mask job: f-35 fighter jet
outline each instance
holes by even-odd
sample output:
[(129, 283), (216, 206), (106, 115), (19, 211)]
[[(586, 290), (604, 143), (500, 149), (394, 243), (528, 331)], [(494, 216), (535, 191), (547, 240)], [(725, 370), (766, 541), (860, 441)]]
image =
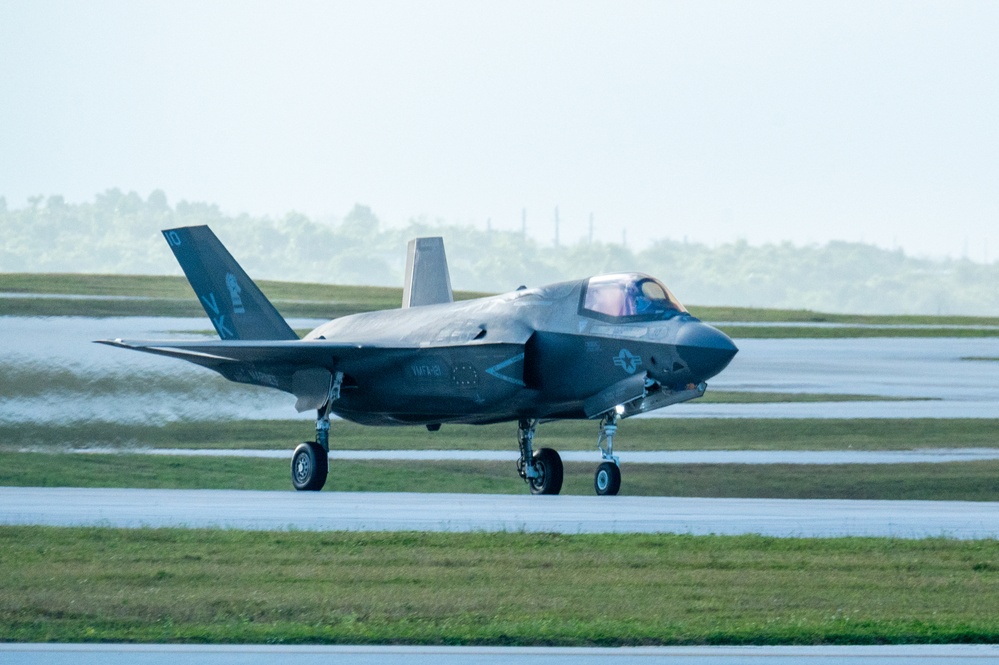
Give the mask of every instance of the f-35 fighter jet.
[(590, 419), (600, 424), (597, 446), (602, 457), (593, 481), (597, 495), (617, 495), (622, 474), (612, 444), (620, 420), (704, 395), (707, 380), (722, 371), (738, 351), (727, 335), (693, 317), (658, 279), (638, 273), (604, 275), (454, 303), (442, 238), (419, 238), (409, 242), (402, 308), (346, 316), (327, 322), (300, 339), (206, 225), (162, 231), (221, 339), (214, 341), (160, 341), (100, 340), (107, 344), (186, 360), (215, 371), (232, 381), (275, 388), (296, 395), (298, 411), (317, 410), (316, 440), (298, 445), (291, 462), (292, 483), (297, 490), (321, 490), (327, 478), (331, 415), (368, 425), (422, 425), (435, 432), (444, 424), (518, 423), (519, 473), (534, 494), (559, 494), (563, 479), (562, 459), (553, 448), (533, 448), (537, 424), (557, 419)]

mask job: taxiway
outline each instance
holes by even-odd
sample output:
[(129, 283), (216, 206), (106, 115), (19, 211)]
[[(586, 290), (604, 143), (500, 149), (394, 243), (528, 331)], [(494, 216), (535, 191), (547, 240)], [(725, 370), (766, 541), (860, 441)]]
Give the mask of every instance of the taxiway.
[(262, 645), (0, 644), (0, 660), (11, 665), (99, 665), (172, 665), (179, 661), (193, 665), (294, 663), (304, 665), (334, 662), (343, 665), (492, 665), (516, 661), (519, 665), (580, 664), (646, 665), (650, 663), (667, 662), (677, 665), (759, 665), (776, 662), (820, 662), (824, 665), (871, 665), (889, 663), (917, 662), (921, 665), (943, 665), (999, 663), (999, 648), (993, 645), (780, 646), (585, 648), (501, 647)]
[(71, 526), (222, 528), (256, 530), (441, 531), (454, 532), (485, 531), (583, 533), (673, 533), (702, 535), (758, 534), (779, 537), (819, 537), (872, 536), (906, 538), (946, 537), (960, 539), (999, 539), (999, 502), (840, 500), (736, 499), (655, 497), (537, 496), (526, 495), (259, 491), (0, 487), (0, 524)]

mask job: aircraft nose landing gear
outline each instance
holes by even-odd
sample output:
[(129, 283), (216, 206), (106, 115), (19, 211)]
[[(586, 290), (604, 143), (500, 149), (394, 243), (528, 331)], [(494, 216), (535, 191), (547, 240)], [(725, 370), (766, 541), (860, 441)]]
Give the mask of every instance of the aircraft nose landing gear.
[(518, 474), (528, 483), (532, 494), (559, 494), (563, 481), (563, 465), (558, 452), (553, 449), (547, 448), (540, 449), (536, 452), (532, 452), (533, 440), (538, 420), (521, 419), (519, 422), (518, 439), (520, 450), (520, 457), (517, 463)]
[(597, 445), (602, 457), (605, 461), (598, 466), (594, 480), (594, 486), (597, 496), (618, 495), (621, 482), (621, 475), (618, 456), (613, 455), (613, 438), (616, 433), (617, 424), (620, 420), (621, 416), (617, 409), (602, 417)]

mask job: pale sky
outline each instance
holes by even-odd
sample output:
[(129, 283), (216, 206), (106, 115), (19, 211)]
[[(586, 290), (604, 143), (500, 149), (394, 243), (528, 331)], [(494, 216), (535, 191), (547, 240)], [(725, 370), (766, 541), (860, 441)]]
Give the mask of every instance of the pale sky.
[(368, 204), (388, 224), (418, 216), (518, 230), (523, 207), (533, 236), (552, 239), (554, 206), (560, 206), (563, 242), (582, 238), (592, 211), (598, 239), (620, 241), (623, 228), (635, 248), (657, 237), (722, 242), (862, 240), (920, 255), (997, 259), (999, 245), (999, 2), (618, 2), (156, 2), (53, 2), (0, 0), (0, 196), (18, 208), (33, 194), (60, 194), (77, 203), (113, 186), (143, 194), (163, 188), (172, 204), (183, 199), (216, 202), (228, 213), (343, 215), (357, 202)]

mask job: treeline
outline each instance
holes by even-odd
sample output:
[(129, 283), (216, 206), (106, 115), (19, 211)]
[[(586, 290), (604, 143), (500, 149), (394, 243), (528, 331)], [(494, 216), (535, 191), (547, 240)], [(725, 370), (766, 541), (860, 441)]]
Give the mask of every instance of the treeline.
[(75, 272), (133, 274), (179, 274), (179, 270), (159, 231), (168, 227), (209, 224), (253, 277), (331, 283), (401, 286), (407, 241), (419, 235), (444, 235), (454, 288), (493, 292), (616, 271), (642, 271), (662, 278), (684, 303), (811, 309), (830, 312), (999, 315), (999, 262), (980, 264), (965, 260), (925, 260), (859, 243), (833, 242), (820, 246), (795, 246), (789, 243), (752, 246), (742, 240), (713, 247), (664, 239), (638, 252), (622, 245), (593, 242), (552, 247), (515, 233), (412, 219), (404, 226), (382, 224), (370, 207), (358, 205), (338, 222), (315, 220), (294, 211), (280, 218), (224, 215), (216, 205), (181, 201), (172, 207), (163, 192), (154, 191), (147, 198), (115, 189), (97, 195), (93, 202), (69, 204), (60, 196), (34, 197), (25, 208), (10, 209), (0, 197), (0, 272)]

